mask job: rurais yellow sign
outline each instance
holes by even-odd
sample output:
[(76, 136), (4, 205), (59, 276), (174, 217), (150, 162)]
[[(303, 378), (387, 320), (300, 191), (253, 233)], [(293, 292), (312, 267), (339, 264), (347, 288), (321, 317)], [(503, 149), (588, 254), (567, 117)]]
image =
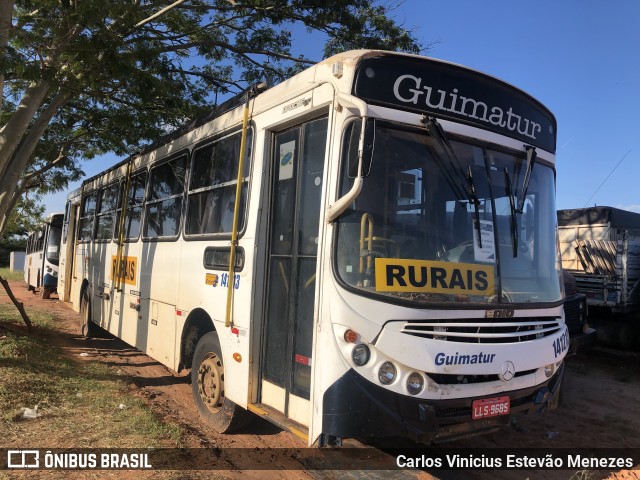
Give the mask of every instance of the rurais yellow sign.
[(111, 259), (112, 264), (111, 273), (111, 279), (115, 281), (118, 277), (118, 273), (125, 284), (134, 285), (136, 284), (137, 267), (137, 257), (124, 256), (120, 258), (120, 264), (118, 269), (118, 263), (117, 256), (112, 256)]
[(484, 295), (488, 296), (494, 294), (494, 265), (487, 265), (433, 261), (427, 261), (411, 259), (375, 258), (375, 269), (376, 291), (387, 292), (408, 292), (441, 293)]

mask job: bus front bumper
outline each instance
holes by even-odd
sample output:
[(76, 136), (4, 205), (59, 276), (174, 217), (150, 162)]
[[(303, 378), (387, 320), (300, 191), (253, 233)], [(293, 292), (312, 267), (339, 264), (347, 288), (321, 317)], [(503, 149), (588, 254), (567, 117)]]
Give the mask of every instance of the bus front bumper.
[[(528, 388), (500, 393), (500, 396), (510, 396), (510, 414), (472, 421), (472, 401), (479, 398), (464, 398), (444, 400), (428, 400), (400, 395), (368, 382), (351, 369), (328, 389), (323, 400), (323, 434), (342, 438), (403, 437), (422, 443), (435, 443), (453, 440), (466, 436), (491, 432), (508, 425), (512, 414), (524, 412), (529, 413), (540, 413), (557, 403), (564, 372), (564, 363), (553, 376), (544, 383)], [(489, 398), (496, 395), (488, 395), (480, 398)]]
[(56, 288), (57, 286), (58, 280), (57, 276), (52, 275), (48, 273), (46, 273), (43, 278), (43, 286), (49, 288)]

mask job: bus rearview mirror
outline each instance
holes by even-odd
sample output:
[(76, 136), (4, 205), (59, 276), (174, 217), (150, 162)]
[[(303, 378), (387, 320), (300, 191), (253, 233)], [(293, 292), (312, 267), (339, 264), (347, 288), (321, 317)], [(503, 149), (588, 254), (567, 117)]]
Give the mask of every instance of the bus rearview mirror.
[[(370, 118), (366, 120), (364, 130), (364, 138), (362, 156), (362, 176), (365, 177), (369, 175), (371, 169), (375, 140), (375, 119)], [(348, 144), (349, 177), (354, 178), (358, 176), (358, 164), (359, 160), (358, 155), (362, 121), (359, 120), (351, 124), (350, 128)]]

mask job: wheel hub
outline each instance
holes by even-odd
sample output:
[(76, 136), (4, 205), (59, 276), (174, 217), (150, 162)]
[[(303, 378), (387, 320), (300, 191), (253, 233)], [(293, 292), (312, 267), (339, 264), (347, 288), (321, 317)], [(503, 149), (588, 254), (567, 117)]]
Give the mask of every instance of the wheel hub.
[(202, 361), (198, 370), (198, 390), (200, 397), (207, 408), (215, 414), (222, 408), (224, 399), (222, 364), (219, 358), (215, 354), (211, 354)]

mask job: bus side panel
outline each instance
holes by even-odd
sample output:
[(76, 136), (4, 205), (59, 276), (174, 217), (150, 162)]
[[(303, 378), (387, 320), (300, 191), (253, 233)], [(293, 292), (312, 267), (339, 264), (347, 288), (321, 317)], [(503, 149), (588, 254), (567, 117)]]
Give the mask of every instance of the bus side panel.
[(108, 277), (113, 293), (113, 301), (111, 305), (109, 331), (129, 344), (146, 353), (147, 347), (148, 299), (144, 300), (141, 297), (141, 278), (139, 270), (140, 260), (140, 253), (143, 247), (141, 241), (126, 242), (121, 250), (120, 259), (120, 272), (122, 277), (118, 280), (117, 273), (118, 248), (116, 242), (112, 243), (111, 253), (107, 263)]
[[(177, 316), (175, 349), (176, 357), (174, 369), (178, 367), (183, 326), (188, 313), (196, 309), (203, 309), (210, 318), (219, 337), (225, 369), (225, 396), (240, 406), (246, 407), (249, 394), (249, 386), (248, 381), (250, 356), (249, 327), (251, 323), (250, 315), (252, 288), (251, 275), (253, 259), (253, 239), (244, 235), (238, 245), (243, 249), (245, 257), (245, 265), (242, 271), (235, 274), (235, 278), (229, 280), (228, 271), (208, 269), (203, 266), (203, 257), (207, 247), (228, 248), (228, 240), (218, 241), (187, 241), (184, 245), (180, 270), (180, 290), (177, 308), (181, 313)], [(233, 288), (233, 314), (234, 330), (224, 325), (225, 319), (228, 288)], [(185, 365), (188, 369), (192, 365)]]
[[(174, 338), (176, 327), (176, 308), (179, 286), (179, 272), (181, 257), (182, 239), (172, 241), (142, 242), (130, 249), (127, 255), (127, 268), (130, 272), (134, 269), (136, 281), (135, 285), (125, 284), (125, 292), (123, 306), (125, 313), (125, 324), (123, 328), (123, 339), (137, 348), (168, 367), (175, 369), (177, 365), (175, 343), (169, 340)], [(139, 302), (139, 311), (135, 310), (135, 305)], [(139, 254), (133, 255), (135, 249)]]

